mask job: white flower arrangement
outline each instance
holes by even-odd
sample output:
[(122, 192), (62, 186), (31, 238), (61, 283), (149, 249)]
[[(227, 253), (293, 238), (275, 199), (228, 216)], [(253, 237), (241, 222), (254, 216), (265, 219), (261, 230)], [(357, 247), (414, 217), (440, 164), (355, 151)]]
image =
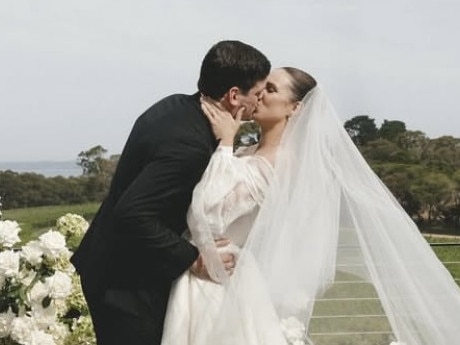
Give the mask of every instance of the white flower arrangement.
[(56, 224), (56, 228), (65, 238), (68, 247), (72, 250), (76, 248), (80, 241), (82, 237), (86, 232), (90, 224), (82, 217), (80, 215), (68, 213), (58, 219)]
[(88, 227), (88, 223), (81, 216), (68, 214), (58, 220), (56, 230), (51, 230), (41, 235), (38, 239), (30, 242), (19, 248), (13, 248), (20, 240), (18, 235), (21, 230), (17, 222), (8, 220), (0, 222), (0, 345), (95, 345), (95, 339), (89, 314), (81, 289), (80, 283), (69, 260), (71, 253), (66, 244), (66, 239), (71, 238), (77, 243)]
[(17, 222), (15, 221), (5, 220), (7, 221), (0, 221), (0, 247), (7, 248), (11, 248), (12, 246), (20, 241), (18, 234), (21, 230)]

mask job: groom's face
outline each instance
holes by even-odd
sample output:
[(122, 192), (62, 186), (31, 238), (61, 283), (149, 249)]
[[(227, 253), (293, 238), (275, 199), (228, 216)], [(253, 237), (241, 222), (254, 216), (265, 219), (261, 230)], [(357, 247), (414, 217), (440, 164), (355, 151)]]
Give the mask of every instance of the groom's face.
[(239, 106), (235, 110), (235, 114), (241, 107), (245, 107), (245, 110), (242, 116), (242, 120), (250, 120), (252, 119), (257, 106), (261, 98), (266, 85), (266, 79), (261, 81), (257, 82), (255, 86), (249, 90), (247, 94), (240, 93), (238, 98), (239, 102)]

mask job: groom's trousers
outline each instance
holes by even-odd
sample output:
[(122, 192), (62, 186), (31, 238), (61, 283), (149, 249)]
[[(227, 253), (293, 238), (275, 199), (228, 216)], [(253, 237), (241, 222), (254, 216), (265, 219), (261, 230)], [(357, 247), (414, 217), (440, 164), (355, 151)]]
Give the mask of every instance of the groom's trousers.
[[(160, 345), (162, 336), (164, 316), (166, 311), (167, 304), (167, 300), (160, 301), (156, 298), (157, 294), (146, 290), (109, 290), (102, 294), (96, 295), (85, 293), (85, 289), (83, 288), (93, 322), (97, 340), (97, 345)], [(169, 286), (166, 292), (166, 294), (169, 290)]]

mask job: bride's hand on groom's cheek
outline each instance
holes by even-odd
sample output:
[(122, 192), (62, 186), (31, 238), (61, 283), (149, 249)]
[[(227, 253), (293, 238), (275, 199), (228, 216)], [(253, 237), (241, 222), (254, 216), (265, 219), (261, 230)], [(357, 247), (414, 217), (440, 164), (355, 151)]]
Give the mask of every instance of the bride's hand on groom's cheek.
[(208, 119), (211, 125), (214, 135), (221, 140), (221, 145), (228, 146), (233, 146), (234, 138), (240, 127), (242, 116), (245, 110), (245, 107), (241, 107), (234, 116), (220, 104), (207, 97), (203, 96), (201, 99), (201, 108)]

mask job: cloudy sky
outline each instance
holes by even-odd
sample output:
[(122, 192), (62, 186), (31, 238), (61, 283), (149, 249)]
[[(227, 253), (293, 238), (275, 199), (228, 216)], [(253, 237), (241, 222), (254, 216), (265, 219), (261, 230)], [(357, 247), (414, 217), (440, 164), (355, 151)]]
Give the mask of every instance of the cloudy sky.
[(134, 0), (0, 0), (0, 161), (51, 160), (73, 160), (79, 152), (100, 144), (114, 154), (120, 152), (134, 120), (154, 102), (171, 93), (193, 93), (196, 89), (196, 82), (202, 58), (212, 44), (222, 39), (238, 39), (255, 46), (265, 53), (275, 67), (288, 65), (303, 68), (316, 77), (328, 92), (342, 120), (363, 114), (370, 115), (380, 124), (384, 119), (404, 121), (409, 129), (421, 130), (431, 137), (446, 135), (460, 137), (460, 22), (457, 17), (460, 12), (460, 3), (456, 0), (285, 0), (236, 0), (230, 1), (206, 0)]

